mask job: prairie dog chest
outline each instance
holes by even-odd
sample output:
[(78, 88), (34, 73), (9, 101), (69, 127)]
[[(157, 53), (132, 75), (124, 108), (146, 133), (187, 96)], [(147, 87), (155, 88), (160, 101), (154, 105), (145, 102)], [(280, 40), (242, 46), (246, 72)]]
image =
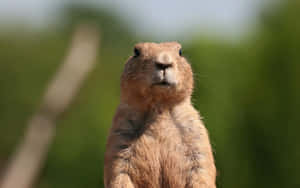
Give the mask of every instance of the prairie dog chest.
[(160, 162), (159, 160), (165, 160), (165, 158), (169, 158), (171, 161), (170, 155), (184, 156), (185, 145), (182, 142), (182, 134), (178, 126), (171, 117), (167, 115), (161, 116), (156, 118), (156, 119), (146, 123), (142, 129), (145, 129), (140, 131), (140, 137), (135, 140), (132, 144), (132, 149), (136, 152), (137, 157), (148, 158), (148, 161)]
[[(129, 176), (134, 177), (139, 181), (134, 184), (143, 186), (148, 184), (151, 179), (153, 184), (159, 185), (162, 181), (162, 179), (175, 182), (174, 184), (177, 185), (176, 181), (175, 176), (183, 176), (186, 174), (188, 167), (186, 162), (186, 158), (185, 154), (186, 150), (185, 146), (182, 142), (180, 132), (173, 120), (167, 116), (162, 116), (151, 123), (144, 131), (139, 138), (132, 143), (131, 150), (134, 155), (131, 156), (131, 167), (129, 171)], [(180, 180), (184, 179), (184, 177), (181, 177)], [(156, 186), (148, 186), (151, 187), (158, 187)]]
[(182, 146), (182, 136), (180, 132), (180, 129), (171, 116), (166, 115), (164, 116), (159, 117), (148, 124), (145, 125), (146, 127), (143, 134), (141, 136), (140, 140), (137, 140), (137, 142), (145, 142), (151, 145), (152, 144), (156, 145), (161, 149), (169, 150), (173, 150), (177, 149), (173, 147), (177, 147)]

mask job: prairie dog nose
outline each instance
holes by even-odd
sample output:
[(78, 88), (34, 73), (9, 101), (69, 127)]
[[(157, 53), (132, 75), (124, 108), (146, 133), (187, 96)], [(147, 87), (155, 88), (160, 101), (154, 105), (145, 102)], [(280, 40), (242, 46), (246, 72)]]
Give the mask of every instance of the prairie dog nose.
[(161, 53), (160, 53), (156, 59), (155, 63), (156, 67), (160, 70), (164, 70), (170, 67), (172, 67), (173, 61), (173, 59), (171, 55), (165, 52)]
[(170, 54), (166, 52), (163, 52), (159, 54), (156, 60), (156, 62), (163, 64), (171, 64), (173, 63), (173, 59), (171, 55), (172, 54)]

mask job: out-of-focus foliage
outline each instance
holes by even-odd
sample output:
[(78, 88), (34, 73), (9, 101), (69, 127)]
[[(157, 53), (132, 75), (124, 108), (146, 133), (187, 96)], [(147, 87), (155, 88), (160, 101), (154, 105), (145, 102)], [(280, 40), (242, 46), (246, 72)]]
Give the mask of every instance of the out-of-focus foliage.
[[(257, 29), (252, 36), (242, 40), (238, 44), (216, 39), (199, 37), (184, 45), (184, 53), (194, 68), (196, 84), (193, 100), (195, 107), (200, 110), (210, 134), (215, 153), (217, 166), (219, 172), (218, 181), (219, 187), (237, 188), (256, 187), (300, 187), (298, 173), (300, 169), (298, 145), (300, 118), (299, 114), (300, 100), (300, 30), (300, 2), (296, 0), (283, 2), (275, 7), (267, 8), (261, 15)], [(75, 25), (81, 21), (94, 22), (101, 30), (102, 42), (96, 69), (92, 72), (71, 108), (58, 123), (56, 137), (37, 186), (41, 188), (90, 187), (103, 187), (103, 155), (105, 148), (105, 141), (112, 117), (119, 100), (119, 78), (125, 61), (131, 53), (135, 38), (117, 18), (99, 10), (74, 6), (65, 10), (64, 19), (61, 29), (36, 33), (25, 33), (21, 30), (10, 34), (0, 32), (0, 170), (3, 168), (21, 137), (28, 119), (37, 107), (46, 85), (63, 59), (70, 41), (71, 32)]]

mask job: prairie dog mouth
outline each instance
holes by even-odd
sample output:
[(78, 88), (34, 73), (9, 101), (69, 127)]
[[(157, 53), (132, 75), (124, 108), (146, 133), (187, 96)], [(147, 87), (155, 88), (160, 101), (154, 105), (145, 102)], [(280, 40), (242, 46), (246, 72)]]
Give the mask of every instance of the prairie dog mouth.
[(175, 72), (171, 70), (167, 70), (165, 71), (156, 71), (152, 78), (152, 85), (162, 86), (166, 87), (167, 86), (175, 86), (177, 84), (176, 75), (175, 77)]
[(154, 83), (153, 85), (162, 86), (173, 86), (176, 84), (172, 83), (171, 83), (166, 80), (162, 80), (162, 81)]

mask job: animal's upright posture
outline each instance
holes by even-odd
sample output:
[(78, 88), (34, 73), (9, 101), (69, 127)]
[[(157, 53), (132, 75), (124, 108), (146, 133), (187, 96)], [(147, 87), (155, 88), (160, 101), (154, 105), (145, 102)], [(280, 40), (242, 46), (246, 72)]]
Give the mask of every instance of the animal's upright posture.
[(207, 131), (202, 122), (199, 114), (193, 107), (191, 103), (191, 96), (193, 88), (193, 76), (190, 64), (187, 61), (181, 54), (181, 45), (176, 42), (169, 42), (165, 43), (140, 43), (135, 45), (134, 54), (127, 62), (121, 80), (121, 101), (114, 118), (106, 148), (105, 158), (104, 181), (107, 188), (199, 188), (215, 188), (215, 183), (216, 171), (211, 147)]

